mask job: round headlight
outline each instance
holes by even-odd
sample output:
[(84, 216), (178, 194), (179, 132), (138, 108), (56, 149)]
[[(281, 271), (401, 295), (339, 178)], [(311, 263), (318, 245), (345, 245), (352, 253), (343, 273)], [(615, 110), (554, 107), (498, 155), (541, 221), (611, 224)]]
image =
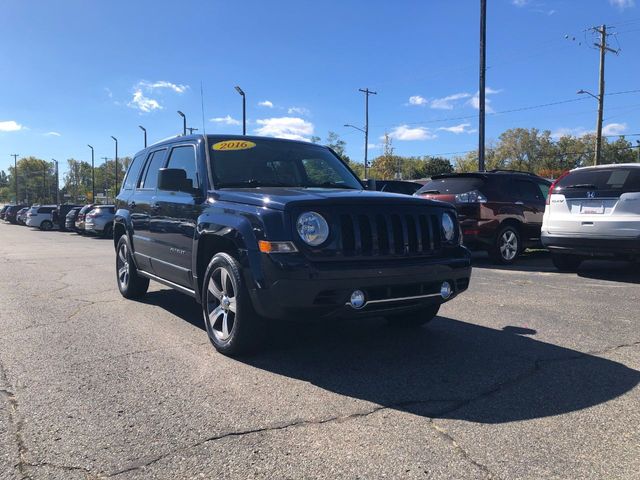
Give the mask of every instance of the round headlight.
[(323, 216), (315, 212), (304, 212), (298, 218), (296, 224), (297, 231), (302, 240), (310, 246), (316, 246), (320, 245), (326, 241), (329, 235), (329, 226)]
[(442, 227), (444, 236), (446, 241), (452, 241), (455, 236), (455, 223), (453, 218), (451, 214), (445, 212), (442, 216)]

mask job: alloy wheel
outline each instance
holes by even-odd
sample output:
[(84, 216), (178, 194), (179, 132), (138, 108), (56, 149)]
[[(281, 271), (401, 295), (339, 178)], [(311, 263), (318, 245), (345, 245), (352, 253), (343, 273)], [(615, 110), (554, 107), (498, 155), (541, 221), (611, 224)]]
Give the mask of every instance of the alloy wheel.
[(226, 268), (222, 267), (218, 267), (214, 271), (211, 276), (208, 284), (206, 297), (207, 319), (211, 331), (218, 341), (224, 341), (228, 340), (232, 333), (235, 324), (237, 303), (236, 300), (236, 290), (230, 274)]
[(504, 260), (510, 261), (515, 258), (518, 252), (518, 240), (516, 234), (511, 230), (506, 230), (502, 235), (500, 239), (500, 252)]
[(122, 289), (126, 289), (129, 283), (130, 267), (128, 257), (128, 251), (126, 243), (123, 243), (120, 248), (118, 252), (117, 262), (118, 276), (118, 280)]

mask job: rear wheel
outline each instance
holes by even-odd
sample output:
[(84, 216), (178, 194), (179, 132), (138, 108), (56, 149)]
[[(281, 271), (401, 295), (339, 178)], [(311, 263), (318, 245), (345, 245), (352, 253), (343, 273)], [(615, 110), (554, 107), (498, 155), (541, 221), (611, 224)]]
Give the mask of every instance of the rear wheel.
[(135, 266), (126, 236), (124, 235), (119, 238), (117, 247), (116, 264), (116, 271), (118, 287), (121, 294), (124, 298), (132, 299), (142, 297), (147, 291), (149, 284), (149, 279), (139, 275)]
[(514, 263), (521, 252), (521, 244), (520, 235), (517, 229), (514, 226), (508, 225), (500, 229), (497, 234), (493, 246), (489, 252), (490, 256), (494, 262), (507, 265)]
[(263, 338), (265, 332), (263, 319), (256, 314), (240, 271), (240, 266), (236, 259), (225, 253), (218, 253), (211, 259), (203, 281), (202, 294), (202, 306), (205, 324), (210, 341), (217, 350), (226, 355), (236, 355), (248, 352), (256, 348)]
[(575, 255), (552, 253), (552, 261), (554, 265), (559, 271), (564, 272), (576, 272), (583, 260), (583, 258), (579, 256)]
[(415, 328), (420, 327), (435, 318), (439, 310), (440, 305), (431, 305), (433, 306), (426, 307), (417, 311), (399, 315), (391, 315), (386, 317), (387, 322), (392, 326), (402, 328)]
[(46, 231), (52, 230), (53, 226), (53, 223), (50, 221), (46, 220), (41, 223), (40, 228), (41, 230)]

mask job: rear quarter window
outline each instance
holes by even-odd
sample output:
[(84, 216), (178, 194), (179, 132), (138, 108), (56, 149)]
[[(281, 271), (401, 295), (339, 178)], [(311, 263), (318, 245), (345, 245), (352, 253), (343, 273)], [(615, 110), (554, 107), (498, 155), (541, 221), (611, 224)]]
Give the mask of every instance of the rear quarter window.
[(432, 191), (433, 192), (438, 192), (441, 194), (458, 194), (480, 189), (486, 184), (483, 178), (475, 177), (445, 177), (447, 178), (432, 179), (416, 192), (418, 194)]

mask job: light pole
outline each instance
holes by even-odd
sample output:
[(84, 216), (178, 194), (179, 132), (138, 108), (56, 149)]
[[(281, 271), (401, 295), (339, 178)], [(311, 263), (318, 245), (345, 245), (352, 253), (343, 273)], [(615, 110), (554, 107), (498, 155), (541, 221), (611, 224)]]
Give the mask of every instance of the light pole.
[(48, 165), (46, 161), (43, 161), (43, 197), (42, 197), (44, 202), (47, 202), (48, 196), (47, 194), (46, 181), (47, 167)]
[(105, 200), (108, 204), (109, 203), (108, 196), (108, 188), (107, 171), (107, 167), (108, 157), (101, 157), (102, 160), (104, 160), (104, 164), (105, 168), (104, 169), (103, 182), (103, 187), (105, 195)]
[(115, 160), (114, 158), (115, 164), (115, 178), (114, 195), (114, 199), (117, 194), (118, 188), (118, 139), (113, 136), (110, 137), (115, 141)]
[(183, 136), (186, 136), (186, 129), (187, 131), (186, 122), (186, 117), (184, 113), (180, 111), (177, 111), (177, 112), (183, 119)]
[(586, 94), (592, 97), (597, 100), (599, 105), (598, 112), (596, 134), (595, 159), (595, 165), (600, 164), (601, 157), (602, 143), (602, 119), (603, 103), (603, 99), (601, 95), (595, 95), (588, 91), (582, 89), (577, 91), (577, 94)]
[(145, 128), (141, 125), (139, 125), (139, 127), (144, 133), (144, 148), (147, 148), (147, 132), (146, 128)]
[(92, 176), (92, 202), (95, 202), (95, 178), (94, 157), (94, 147), (88, 144), (87, 146), (91, 149), (91, 156)]
[[(365, 139), (367, 139), (367, 131), (364, 129), (351, 124), (344, 124), (344, 127), (348, 127), (353, 128), (365, 134)], [(367, 153), (366, 151), (367, 145), (365, 145), (365, 170), (364, 177), (366, 180), (367, 176)]]
[(480, 172), (485, 171), (485, 104), (486, 82), (486, 0), (480, 0), (480, 64), (479, 79), (478, 102), (479, 117), (478, 140), (478, 168)]
[(368, 135), (369, 127), (368, 129), (369, 111), (368, 107), (369, 103), (369, 95), (377, 95), (377, 92), (371, 91), (367, 88), (363, 89), (358, 89), (365, 94), (365, 125), (364, 129), (365, 139), (364, 164), (364, 176), (366, 180), (368, 177)]
[(10, 154), (12, 155), (9, 155), (14, 157), (14, 168), (15, 186), (15, 190), (16, 196), (15, 200), (16, 202), (16, 206), (19, 202), (18, 189), (18, 179), (17, 162), (17, 158), (20, 154)]
[(245, 93), (239, 86), (235, 86), (235, 90), (242, 96), (242, 100), (243, 122), (243, 135), (246, 135), (246, 97)]
[(60, 205), (59, 184), (59, 171), (58, 162), (55, 158), (51, 160), (55, 163), (55, 168), (56, 196), (56, 205)]

